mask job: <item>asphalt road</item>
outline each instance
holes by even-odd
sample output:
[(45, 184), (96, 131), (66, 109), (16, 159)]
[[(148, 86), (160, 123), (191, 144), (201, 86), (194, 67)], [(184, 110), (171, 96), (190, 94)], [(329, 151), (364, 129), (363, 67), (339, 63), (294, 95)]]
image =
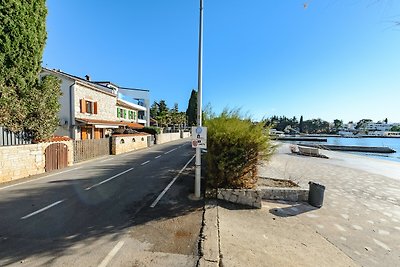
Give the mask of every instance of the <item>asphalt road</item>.
[(5, 185), (0, 185), (0, 266), (191, 266), (195, 266), (198, 259), (198, 239), (202, 221), (202, 213), (203, 201), (192, 201), (189, 196), (194, 190), (194, 151), (186, 139), (122, 155), (105, 157), (64, 169), (59, 172), (47, 174)]

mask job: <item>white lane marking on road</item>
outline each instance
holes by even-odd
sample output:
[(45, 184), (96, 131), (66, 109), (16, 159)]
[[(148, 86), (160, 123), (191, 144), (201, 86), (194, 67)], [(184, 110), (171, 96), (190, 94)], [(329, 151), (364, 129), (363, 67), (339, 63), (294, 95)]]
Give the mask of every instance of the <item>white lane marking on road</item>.
[(41, 209), (27, 215), (23, 217), (21, 217), (22, 221), (24, 219), (26, 219), (37, 214), (42, 212), (61, 203), (65, 201), (65, 199), (58, 201)]
[(128, 169), (107, 179), (101, 182), (86, 188), (85, 190), (87, 191), (93, 188), (108, 182), (128, 172), (134, 169), (135, 168), (132, 168)]
[(51, 177), (56, 175), (65, 173), (70, 172), (81, 168), (83, 167), (78, 167), (76, 168), (67, 170), (52, 174), (46, 176), (31, 180), (15, 184), (7, 186), (0, 188), (0, 191), (4, 189), (10, 188), (13, 187), (24, 184), (40, 180)]
[(147, 161), (142, 163), (141, 166), (142, 166), (149, 163), (151, 161), (149, 160)]
[(159, 201), (169, 189), (176, 180), (180, 175), (186, 168), (195, 157), (195, 155), (193, 155), (193, 156), (185, 165), (173, 179), (160, 194), (156, 199), (150, 206), (152, 208), (154, 208), (157, 204)]
[(380, 241), (379, 240), (373, 239), (374, 242), (379, 246), (386, 250), (391, 251), (391, 250), (387, 245)]
[(339, 230), (344, 232), (347, 230), (345, 228), (338, 224), (334, 224), (335, 227)]
[(349, 215), (347, 214), (341, 214), (342, 217), (347, 220), (349, 219)]
[(168, 154), (176, 150), (178, 148), (175, 148), (171, 150), (164, 153), (164, 154)]
[(118, 252), (122, 247), (124, 245), (124, 241), (121, 241), (116, 244), (116, 245), (108, 254), (100, 264), (98, 267), (106, 267), (108, 264)]
[(378, 233), (381, 235), (390, 235), (390, 232), (389, 232), (385, 230), (378, 230)]
[(161, 157), (161, 155), (157, 156), (154, 158), (157, 159)]

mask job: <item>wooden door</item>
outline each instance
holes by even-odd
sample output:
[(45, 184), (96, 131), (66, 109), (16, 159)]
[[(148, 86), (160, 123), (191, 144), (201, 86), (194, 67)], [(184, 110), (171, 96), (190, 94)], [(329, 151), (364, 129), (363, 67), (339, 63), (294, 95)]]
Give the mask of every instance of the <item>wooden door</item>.
[(103, 129), (99, 129), (95, 128), (95, 133), (94, 137), (95, 139), (99, 139), (103, 138)]
[(64, 168), (68, 166), (68, 148), (66, 144), (62, 143), (56, 143), (48, 146), (45, 150), (45, 171), (48, 172), (50, 171)]

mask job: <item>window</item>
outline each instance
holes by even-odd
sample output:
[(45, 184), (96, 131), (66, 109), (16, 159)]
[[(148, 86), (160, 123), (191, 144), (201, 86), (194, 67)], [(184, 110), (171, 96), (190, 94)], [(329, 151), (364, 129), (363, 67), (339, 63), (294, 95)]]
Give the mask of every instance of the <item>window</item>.
[(128, 116), (129, 119), (133, 119), (134, 115), (133, 116), (134, 112), (133, 111), (129, 111)]
[(93, 113), (92, 106), (92, 102), (88, 101), (84, 101), (86, 102), (86, 113)]
[(123, 111), (123, 118), (126, 119), (126, 117), (127, 113), (125, 109)]
[(123, 111), (119, 108), (117, 108), (117, 118), (123, 117), (122, 116), (121, 111)]
[(97, 114), (98, 110), (97, 109), (97, 102), (87, 100), (83, 99), (80, 100), (80, 105), (81, 113)]

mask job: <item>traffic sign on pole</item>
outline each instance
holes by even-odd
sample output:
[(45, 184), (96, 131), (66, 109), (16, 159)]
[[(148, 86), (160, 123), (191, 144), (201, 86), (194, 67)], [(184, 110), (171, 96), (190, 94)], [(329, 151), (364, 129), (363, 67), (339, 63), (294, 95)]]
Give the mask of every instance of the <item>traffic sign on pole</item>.
[(197, 148), (206, 149), (207, 147), (207, 127), (194, 126), (193, 128), (192, 126), (192, 146), (193, 148)]

